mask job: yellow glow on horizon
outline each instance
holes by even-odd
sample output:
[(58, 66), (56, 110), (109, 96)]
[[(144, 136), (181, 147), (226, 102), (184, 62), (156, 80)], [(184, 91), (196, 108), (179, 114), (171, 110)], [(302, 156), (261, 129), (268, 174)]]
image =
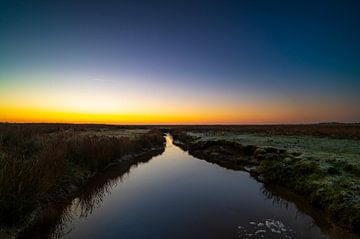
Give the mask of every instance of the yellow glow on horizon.
[(335, 119), (337, 116), (349, 114), (350, 110), (339, 104), (334, 111), (333, 105), (311, 102), (294, 103), (284, 100), (243, 94), (237, 98), (232, 98), (223, 92), (200, 92), (195, 89), (185, 90), (163, 89), (140, 87), (120, 86), (108, 86), (104, 80), (87, 85), (69, 84), (51, 86), (44, 84), (25, 85), (21, 84), (10, 86), (5, 84), (0, 90), (0, 122), (41, 122), (119, 124), (234, 124), (287, 123), (310, 122)]
[[(75, 111), (65, 111), (54, 109), (43, 109), (19, 107), (12, 108), (6, 107), (0, 105), (0, 121), (5, 122), (23, 122), (28, 123), (33, 122), (68, 123), (125, 124), (225, 124), (254, 123), (272, 123), (295, 122), (300, 119), (301, 115), (295, 113), (291, 113), (289, 109), (288, 110), (272, 108), (266, 110), (266, 107), (262, 109), (258, 107), (254, 109), (243, 107), (238, 110), (221, 109), (205, 110), (188, 109), (187, 111), (161, 112), (163, 111), (153, 112), (147, 112), (135, 111), (128, 113), (114, 113)], [(301, 118), (307, 120), (304, 116)]]
[(184, 116), (180, 115), (172, 115), (150, 114), (113, 114), (89, 113), (68, 112), (52, 111), (46, 111), (23, 109), (1, 109), (0, 116), (1, 121), (8, 122), (45, 122), (76, 123), (96, 123), (119, 124), (149, 124), (172, 123), (186, 123), (205, 122), (203, 117), (195, 115)]

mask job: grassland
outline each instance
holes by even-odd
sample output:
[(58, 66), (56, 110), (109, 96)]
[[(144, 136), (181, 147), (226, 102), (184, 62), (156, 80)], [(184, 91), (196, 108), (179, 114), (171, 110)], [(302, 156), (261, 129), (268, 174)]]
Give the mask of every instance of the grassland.
[(112, 163), (120, 163), (133, 158), (138, 154), (164, 147), (164, 139), (161, 131), (154, 129), (128, 128), (114, 126), (90, 125), (35, 124), (0, 124), (0, 227), (4, 229), (18, 228), (37, 217), (41, 211), (49, 203), (65, 200), (72, 194), (82, 188), (92, 177)]
[[(253, 126), (249, 129), (245, 127), (231, 127), (198, 128), (181, 128), (174, 131), (175, 136), (186, 149), (197, 156), (224, 166), (234, 167), (238, 164), (257, 166), (251, 169), (251, 173), (266, 184), (276, 184), (284, 186), (306, 197), (310, 202), (324, 210), (331, 217), (332, 221), (355, 232), (359, 232), (360, 228), (360, 141), (358, 136), (359, 125), (341, 125), (335, 124), (315, 127), (297, 126), (277, 126), (272, 129), (267, 126)], [(356, 129), (350, 134), (346, 134), (349, 128)], [(282, 129), (273, 133), (275, 128)], [(286, 128), (291, 130), (286, 132)]]
[(360, 124), (338, 124), (267, 126), (131, 126), (85, 125), (58, 124), (0, 124), (0, 227), (16, 229), (37, 217), (48, 204), (65, 200), (77, 191), (81, 190), (91, 178), (111, 164), (124, 162), (137, 154), (150, 151), (155, 148), (163, 147), (164, 140), (162, 132), (172, 132), (175, 142), (195, 156), (227, 167), (243, 169), (246, 165), (252, 175), (266, 184), (282, 185), (303, 196), (312, 203), (321, 208), (338, 224), (358, 233), (360, 229)]

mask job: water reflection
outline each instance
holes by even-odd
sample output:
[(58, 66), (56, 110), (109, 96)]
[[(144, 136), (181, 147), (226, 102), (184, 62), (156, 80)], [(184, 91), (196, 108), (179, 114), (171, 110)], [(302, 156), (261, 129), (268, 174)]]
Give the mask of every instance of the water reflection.
[(314, 208), (301, 198), (279, 187), (267, 187), (251, 178), (248, 173), (241, 171), (229, 170), (193, 157), (172, 144), (172, 137), (166, 136), (167, 143), (165, 152), (149, 161), (150, 156), (138, 161), (147, 162), (142, 164), (114, 166), (94, 178), (72, 202), (54, 205), (44, 219), (24, 234), (22, 238), (181, 238), (345, 238), (356, 238), (327, 223), (323, 214)]
[(45, 215), (32, 227), (20, 234), (19, 238), (32, 238), (36, 239), (47, 238), (56, 239), (61, 238), (72, 232), (72, 228), (68, 226), (76, 219), (86, 218), (93, 213), (95, 209), (100, 207), (105, 197), (111, 193), (113, 188), (123, 181), (130, 172), (138, 167), (139, 165), (148, 161), (154, 156), (161, 155), (164, 151), (164, 149), (158, 149), (139, 156), (133, 160), (124, 162), (120, 164), (115, 164), (104, 171), (99, 173), (87, 183), (87, 185), (78, 194), (76, 198), (71, 201), (53, 203), (47, 210)]
[(330, 223), (327, 219), (327, 215), (318, 209), (312, 206), (310, 203), (300, 196), (294, 193), (279, 186), (271, 185), (273, 186), (263, 186), (261, 190), (267, 199), (271, 201), (274, 205), (288, 209), (290, 207), (295, 207), (296, 209), (295, 218), (301, 220), (309, 216), (313, 219), (305, 226), (309, 231), (313, 228), (320, 228), (323, 234), (331, 238), (336, 238), (359, 239), (359, 236), (348, 232), (337, 226)]

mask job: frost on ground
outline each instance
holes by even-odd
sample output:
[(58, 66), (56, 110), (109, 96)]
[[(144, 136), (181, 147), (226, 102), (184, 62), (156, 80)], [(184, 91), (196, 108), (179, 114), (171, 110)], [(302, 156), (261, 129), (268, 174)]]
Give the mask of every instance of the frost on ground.
[(228, 132), (209, 131), (207, 132), (187, 132), (188, 135), (195, 137), (202, 141), (215, 140), (224, 140), (236, 142), (245, 145), (255, 145), (261, 147), (273, 147), (286, 150), (291, 153), (297, 153), (305, 158), (314, 158), (323, 162), (330, 161), (346, 161), (360, 167), (360, 140), (352, 139), (340, 139), (328, 138), (305, 135), (279, 135), (257, 134), (243, 134)]
[[(250, 145), (256, 146), (259, 154), (263, 156), (255, 172), (261, 176), (263, 182), (278, 184), (286, 187), (304, 196), (312, 203), (328, 212), (337, 224), (344, 226), (355, 232), (360, 232), (360, 139), (331, 138), (308, 135), (284, 135), (260, 133), (243, 133), (224, 131), (208, 131), (197, 132), (193, 131), (187, 133), (195, 142), (208, 141), (226, 141), (235, 142), (245, 146)], [(265, 150), (273, 148), (286, 150), (284, 154), (278, 155), (267, 154)]]
[(238, 226), (238, 237), (244, 239), (249, 238), (247, 239), (254, 238), (263, 238), (278, 239), (276, 238), (290, 239), (295, 238), (295, 231), (289, 228), (286, 228), (283, 222), (277, 220), (271, 219), (266, 219), (263, 221), (256, 222), (252, 221), (247, 225), (242, 226)]

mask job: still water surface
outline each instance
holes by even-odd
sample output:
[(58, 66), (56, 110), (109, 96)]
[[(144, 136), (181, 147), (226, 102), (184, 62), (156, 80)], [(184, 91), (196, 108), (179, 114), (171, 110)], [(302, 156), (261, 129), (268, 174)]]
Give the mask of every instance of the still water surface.
[[(49, 225), (45, 223), (28, 235), (34, 238), (56, 237), (65, 239), (92, 238), (229, 238), (357, 238), (326, 223), (322, 214), (300, 199), (290, 193), (278, 188), (265, 188), (263, 184), (256, 181), (247, 172), (230, 170), (193, 157), (178, 147), (173, 145), (171, 136), (166, 136), (167, 144), (164, 152), (148, 161), (131, 168), (124, 174), (114, 176), (114, 170), (110, 173), (111, 180), (95, 181), (86, 194), (76, 199), (61, 212), (60, 220), (56, 221), (57, 225)], [(55, 227), (52, 230), (43, 227)], [(103, 177), (109, 177), (106, 173)]]

